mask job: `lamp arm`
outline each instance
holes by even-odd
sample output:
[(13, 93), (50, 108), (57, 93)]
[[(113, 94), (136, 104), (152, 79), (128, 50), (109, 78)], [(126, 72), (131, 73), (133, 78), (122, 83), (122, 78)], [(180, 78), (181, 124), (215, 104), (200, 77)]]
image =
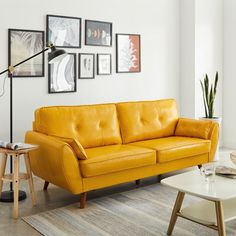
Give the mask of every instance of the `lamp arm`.
[(8, 69), (4, 70), (5, 71), (0, 72), (0, 76), (1, 75), (9, 71), (10, 72), (14, 70), (14, 68), (24, 63), (29, 60), (30, 60), (35, 57), (45, 52), (51, 48), (51, 46), (50, 46), (46, 48), (32, 56), (12, 66), (9, 66)]

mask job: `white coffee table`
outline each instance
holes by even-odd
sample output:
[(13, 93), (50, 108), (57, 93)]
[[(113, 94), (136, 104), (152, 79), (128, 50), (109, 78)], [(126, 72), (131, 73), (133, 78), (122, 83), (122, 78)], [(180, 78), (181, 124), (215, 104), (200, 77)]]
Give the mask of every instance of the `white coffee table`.
[[(236, 219), (236, 179), (231, 179), (219, 176), (215, 176), (215, 182), (206, 182), (203, 176), (201, 176), (199, 170), (195, 170), (193, 171), (187, 172), (163, 179), (161, 182), (162, 184), (178, 190), (178, 194), (176, 200), (172, 213), (167, 233), (167, 235), (171, 235), (175, 225), (178, 216), (192, 221), (211, 228), (217, 230), (220, 236), (226, 236), (225, 226), (225, 222)], [(184, 199), (185, 194), (196, 196), (205, 200), (194, 204), (182, 209), (181, 208), (182, 203)]]

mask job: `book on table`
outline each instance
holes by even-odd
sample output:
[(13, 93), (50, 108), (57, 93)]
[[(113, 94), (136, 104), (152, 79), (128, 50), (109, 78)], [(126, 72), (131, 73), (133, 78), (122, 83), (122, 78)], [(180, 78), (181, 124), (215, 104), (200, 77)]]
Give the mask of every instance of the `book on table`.
[(18, 142), (10, 143), (11, 142), (0, 141), (0, 148), (4, 148), (12, 150), (19, 150), (31, 148), (35, 147), (35, 146), (30, 144)]
[(215, 172), (218, 175), (223, 176), (229, 178), (236, 179), (236, 169), (231, 167), (225, 166), (217, 166)]

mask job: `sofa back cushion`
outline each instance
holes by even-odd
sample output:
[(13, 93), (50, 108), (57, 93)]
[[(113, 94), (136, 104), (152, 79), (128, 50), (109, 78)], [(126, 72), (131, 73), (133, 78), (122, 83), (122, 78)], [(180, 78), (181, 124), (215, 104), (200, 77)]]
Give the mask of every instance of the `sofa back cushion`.
[(84, 148), (88, 148), (109, 145), (116, 144), (120, 144), (121, 142), (120, 130), (117, 117), (116, 106), (113, 104), (104, 104), (100, 105), (72, 106), (66, 106), (46, 107), (36, 110), (35, 114), (35, 118), (34, 127), (35, 131), (50, 135), (56, 136), (64, 138), (70, 138), (79, 141)]
[(123, 143), (128, 143), (143, 140), (165, 137), (174, 135), (175, 128), (178, 120), (178, 113), (176, 103), (174, 99), (168, 99), (164, 100), (151, 101), (137, 102), (133, 102), (121, 103), (117, 104), (117, 109), (120, 126), (121, 130), (122, 138)]

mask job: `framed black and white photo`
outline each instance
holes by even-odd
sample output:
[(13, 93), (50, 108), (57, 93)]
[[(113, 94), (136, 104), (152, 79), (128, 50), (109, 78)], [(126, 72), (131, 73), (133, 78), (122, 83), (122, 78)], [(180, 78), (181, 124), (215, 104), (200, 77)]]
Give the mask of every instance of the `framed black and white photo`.
[(116, 34), (116, 72), (119, 73), (128, 73), (141, 72), (141, 36), (137, 34)]
[(97, 74), (100, 75), (110, 75), (111, 73), (111, 54), (97, 54)]
[(112, 23), (108, 22), (98, 21), (89, 20), (85, 20), (85, 45), (96, 46), (112, 46)]
[(95, 76), (95, 54), (81, 53), (79, 53), (79, 78), (82, 79), (93, 79)]
[(48, 86), (48, 92), (51, 93), (61, 93), (72, 92), (76, 92), (76, 54), (74, 53), (67, 53), (69, 54), (60, 61), (48, 65), (48, 75), (49, 73), (48, 79), (49, 77)]
[(62, 16), (54, 15), (47, 15), (47, 42), (52, 44), (57, 47), (72, 48), (80, 48), (81, 46), (81, 18), (75, 17)]
[[(12, 66), (26, 59), (43, 50), (44, 48), (44, 32), (42, 31), (31, 30), (13, 29), (8, 29), (8, 64)], [(44, 77), (44, 53), (35, 57), (19, 66), (14, 69), (13, 77)]]

